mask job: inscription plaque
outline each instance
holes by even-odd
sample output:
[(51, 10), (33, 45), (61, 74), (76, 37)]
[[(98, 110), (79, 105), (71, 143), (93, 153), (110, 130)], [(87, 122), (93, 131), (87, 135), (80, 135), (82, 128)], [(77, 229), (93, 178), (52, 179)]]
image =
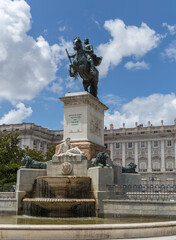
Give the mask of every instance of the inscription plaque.
[(82, 114), (72, 114), (70, 115), (69, 116), (69, 132), (72, 133), (81, 132), (82, 130), (81, 122), (82, 120)]

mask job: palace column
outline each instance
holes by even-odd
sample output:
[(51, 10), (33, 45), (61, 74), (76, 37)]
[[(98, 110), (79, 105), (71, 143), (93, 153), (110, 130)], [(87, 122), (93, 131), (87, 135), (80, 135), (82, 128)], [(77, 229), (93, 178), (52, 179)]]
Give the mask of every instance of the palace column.
[(125, 166), (125, 142), (123, 142), (122, 145), (122, 166)]
[(30, 136), (30, 149), (33, 149), (33, 140)]
[(47, 151), (47, 143), (46, 142), (42, 143), (44, 144), (44, 147), (43, 150), (44, 148), (43, 152), (46, 153)]
[(135, 148), (135, 163), (137, 166), (137, 170), (136, 168), (137, 172), (139, 168), (138, 163), (138, 142), (135, 142), (134, 146)]
[(114, 158), (113, 160), (114, 157), (114, 143), (110, 143), (110, 157), (113, 162)]
[(148, 141), (148, 167), (147, 171), (150, 172), (152, 171), (151, 160), (151, 141)]
[(164, 140), (161, 140), (161, 172), (164, 172), (165, 170), (165, 161), (164, 148)]
[(36, 142), (36, 150), (39, 151), (40, 149), (40, 141), (38, 139)]

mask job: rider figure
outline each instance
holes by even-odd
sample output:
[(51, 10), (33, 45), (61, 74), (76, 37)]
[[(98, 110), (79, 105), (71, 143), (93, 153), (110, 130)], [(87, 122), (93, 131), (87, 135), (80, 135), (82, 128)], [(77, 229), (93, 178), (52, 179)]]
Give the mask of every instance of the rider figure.
[(90, 44), (89, 43), (89, 39), (87, 38), (84, 39), (84, 44), (83, 49), (87, 58), (87, 60), (90, 64), (90, 72), (93, 73), (94, 73), (94, 67), (95, 69), (94, 62), (92, 56), (94, 52), (93, 50), (93, 46)]

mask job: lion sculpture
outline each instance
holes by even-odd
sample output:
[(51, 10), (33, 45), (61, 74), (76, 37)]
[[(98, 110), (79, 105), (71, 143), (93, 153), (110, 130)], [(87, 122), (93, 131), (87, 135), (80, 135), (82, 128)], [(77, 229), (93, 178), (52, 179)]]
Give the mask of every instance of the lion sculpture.
[(46, 163), (44, 162), (36, 161), (31, 158), (33, 157), (27, 156), (26, 156), (21, 159), (23, 160), (21, 160), (24, 165), (24, 166), (19, 167), (21, 168), (25, 168), (40, 169), (46, 169)]
[(106, 161), (109, 157), (109, 155), (105, 152), (99, 152), (97, 155), (95, 160), (93, 161), (92, 161), (91, 165), (92, 167), (101, 166), (102, 167), (107, 166), (105, 167), (110, 167), (110, 165), (105, 163), (107, 162)]
[(135, 170), (137, 166), (135, 163), (132, 162), (130, 163), (125, 167), (122, 167), (122, 173), (137, 173)]

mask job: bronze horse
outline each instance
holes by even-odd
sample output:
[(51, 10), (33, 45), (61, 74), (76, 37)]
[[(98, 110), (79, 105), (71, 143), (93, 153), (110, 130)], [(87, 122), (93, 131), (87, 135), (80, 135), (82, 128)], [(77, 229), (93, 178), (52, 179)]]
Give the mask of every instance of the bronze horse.
[[(73, 62), (74, 63), (70, 64), (70, 69), (69, 74), (70, 72), (70, 77), (75, 77), (79, 76), (82, 78), (83, 82), (83, 86), (85, 91), (88, 91), (89, 86), (90, 88), (89, 92), (95, 97), (97, 98), (97, 88), (98, 84), (99, 74), (98, 70), (94, 67), (94, 71), (92, 72), (90, 72), (90, 64), (87, 60), (87, 58), (84, 49), (83, 49), (81, 40), (77, 37), (76, 37), (73, 42), (73, 47), (76, 52), (76, 54), (72, 56), (68, 56), (70, 57), (68, 58), (73, 57)], [(95, 57), (97, 56), (95, 55), (94, 55)]]

